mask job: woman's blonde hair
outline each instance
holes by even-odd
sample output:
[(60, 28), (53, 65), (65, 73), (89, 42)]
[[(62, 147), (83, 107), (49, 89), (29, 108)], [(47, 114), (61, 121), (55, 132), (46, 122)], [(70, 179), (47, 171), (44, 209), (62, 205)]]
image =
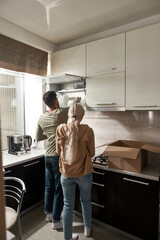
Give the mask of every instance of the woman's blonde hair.
[(85, 113), (85, 111), (81, 104), (77, 103), (74, 103), (69, 109), (68, 116), (67, 131), (67, 139), (64, 148), (64, 158), (67, 163), (68, 161), (68, 164), (71, 164), (75, 157), (77, 153), (78, 139), (79, 132), (78, 127), (78, 125), (82, 119)]

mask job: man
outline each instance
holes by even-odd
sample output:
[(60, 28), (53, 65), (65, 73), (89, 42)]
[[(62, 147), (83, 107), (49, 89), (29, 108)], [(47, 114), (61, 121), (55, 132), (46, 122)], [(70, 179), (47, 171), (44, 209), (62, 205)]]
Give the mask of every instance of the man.
[[(64, 109), (59, 108), (58, 100), (55, 91), (47, 91), (43, 96), (43, 100), (48, 107), (49, 107), (49, 111), (40, 116), (38, 123), (36, 135), (36, 140), (39, 141), (43, 140), (48, 139), (48, 143), (45, 156), (45, 186), (44, 207), (44, 211), (46, 215), (46, 221), (48, 222), (52, 220), (52, 229), (60, 229), (63, 227), (60, 218), (63, 207), (63, 195), (60, 181), (59, 162), (59, 157), (56, 151), (56, 127), (62, 123), (67, 123), (68, 115), (68, 108), (62, 108)], [(77, 99), (78, 102), (81, 99)]]

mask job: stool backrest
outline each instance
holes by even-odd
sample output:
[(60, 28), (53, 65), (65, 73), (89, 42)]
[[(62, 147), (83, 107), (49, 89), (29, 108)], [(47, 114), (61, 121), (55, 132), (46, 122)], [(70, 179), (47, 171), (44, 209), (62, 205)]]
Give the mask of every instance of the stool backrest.
[(6, 200), (6, 206), (10, 207), (16, 210), (17, 212), (17, 214), (19, 214), (21, 207), (23, 199), (24, 194), (26, 190), (24, 182), (20, 179), (15, 177), (4, 177), (5, 184), (4, 187), (5, 195), (4, 193)]

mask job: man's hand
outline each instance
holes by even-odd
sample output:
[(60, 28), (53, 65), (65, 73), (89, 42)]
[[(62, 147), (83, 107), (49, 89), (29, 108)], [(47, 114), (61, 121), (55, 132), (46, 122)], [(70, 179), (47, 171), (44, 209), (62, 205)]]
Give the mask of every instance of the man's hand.
[(81, 101), (81, 97), (76, 97), (75, 100), (75, 102), (80, 103)]

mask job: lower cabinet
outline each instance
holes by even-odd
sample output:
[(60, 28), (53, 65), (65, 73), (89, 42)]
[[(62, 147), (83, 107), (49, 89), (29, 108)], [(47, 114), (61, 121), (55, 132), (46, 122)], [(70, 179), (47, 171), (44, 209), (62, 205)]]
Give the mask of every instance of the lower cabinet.
[(160, 182), (141, 178), (133, 177), (126, 175), (119, 175), (119, 180), (117, 184), (117, 226), (121, 229), (132, 234), (137, 236), (145, 240), (158, 240), (158, 230), (159, 208), (159, 183)]
[[(101, 221), (103, 221), (105, 222), (106, 202), (107, 198), (106, 185), (106, 171), (104, 170), (98, 169), (94, 169), (93, 175), (92, 188), (91, 196), (92, 210), (92, 217)], [(81, 212), (81, 206), (79, 198), (79, 190), (77, 186), (76, 192), (75, 209), (75, 210)]]
[(95, 218), (101, 221), (105, 221), (104, 216), (105, 218), (104, 212), (105, 214), (106, 206), (106, 185), (105, 180), (106, 176), (106, 172), (102, 170), (98, 169), (94, 169), (93, 175), (92, 188), (91, 196), (92, 210), (92, 214), (93, 218)]
[(45, 168), (44, 157), (42, 157), (23, 163), (24, 164), (19, 164), (15, 166), (7, 168), (5, 168), (5, 176), (12, 176), (17, 177), (23, 180), (25, 184), (26, 188), (26, 192), (24, 195), (24, 197), (21, 210), (23, 211), (24, 210), (32, 206), (40, 201), (44, 199), (44, 193), (45, 173)]
[[(97, 219), (109, 225), (110, 225), (144, 240), (158, 240), (158, 230), (159, 208), (159, 181), (156, 181), (143, 178), (115, 172), (102, 170), (94, 167), (92, 190), (92, 214), (93, 218)], [(79, 196), (78, 189), (77, 191), (75, 209), (77, 211), (81, 211), (79, 200), (78, 201)]]

